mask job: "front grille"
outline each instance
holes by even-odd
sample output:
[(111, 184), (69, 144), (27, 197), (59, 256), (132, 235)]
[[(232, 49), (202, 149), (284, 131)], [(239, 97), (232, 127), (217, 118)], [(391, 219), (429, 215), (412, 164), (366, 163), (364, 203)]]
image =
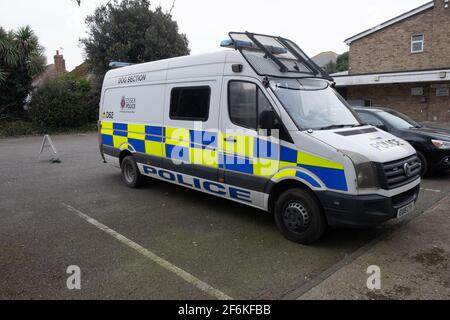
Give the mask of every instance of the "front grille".
[(417, 200), (420, 191), (420, 187), (418, 184), (418, 186), (403, 193), (395, 196), (392, 199), (392, 206), (396, 209), (408, 204), (413, 201)]
[[(420, 176), (421, 170), (421, 164), (419, 158), (415, 155), (404, 159), (382, 164), (377, 164), (378, 175), (380, 180), (381, 187), (387, 190), (394, 189), (401, 186), (405, 185), (415, 180)], [(406, 174), (405, 165), (408, 164), (409, 168), (409, 175)]]

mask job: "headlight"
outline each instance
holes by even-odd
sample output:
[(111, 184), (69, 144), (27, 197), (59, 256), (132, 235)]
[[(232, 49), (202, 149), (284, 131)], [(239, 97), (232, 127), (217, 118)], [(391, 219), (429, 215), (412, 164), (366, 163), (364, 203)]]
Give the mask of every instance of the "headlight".
[(350, 158), (354, 165), (356, 173), (357, 181), (357, 185), (359, 189), (366, 189), (379, 188), (379, 184), (377, 172), (375, 165), (368, 159), (362, 155), (354, 152), (342, 150), (342, 152)]
[(432, 143), (436, 148), (441, 149), (450, 149), (450, 141), (436, 140), (431, 140)]

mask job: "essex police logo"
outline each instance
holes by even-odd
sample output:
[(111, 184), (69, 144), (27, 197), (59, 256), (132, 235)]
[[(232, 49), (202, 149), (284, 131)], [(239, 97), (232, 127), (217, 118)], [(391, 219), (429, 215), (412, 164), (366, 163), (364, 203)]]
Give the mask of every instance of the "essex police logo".
[(120, 103), (120, 112), (123, 113), (135, 113), (136, 107), (136, 98), (128, 98), (124, 96), (123, 96)]

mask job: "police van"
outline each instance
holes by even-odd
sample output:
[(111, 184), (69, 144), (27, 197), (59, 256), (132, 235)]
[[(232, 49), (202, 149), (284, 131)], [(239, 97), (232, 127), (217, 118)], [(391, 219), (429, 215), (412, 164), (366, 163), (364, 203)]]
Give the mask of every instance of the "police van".
[(319, 67), (293, 42), (284, 38), (245, 32), (232, 32), (229, 39), (222, 42), (223, 51), (209, 54), (181, 57), (129, 66), (111, 70), (106, 74), (101, 94), (99, 127), (101, 153), (104, 161), (121, 168), (123, 182), (131, 188), (139, 187), (147, 176), (228, 199), (273, 213), (278, 227), (287, 239), (304, 244), (314, 243), (322, 236), (327, 226), (350, 227), (369, 227), (391, 219), (400, 218), (413, 212), (420, 188), (420, 162), (414, 149), (406, 142), (372, 126), (364, 124), (333, 88), (333, 80)]

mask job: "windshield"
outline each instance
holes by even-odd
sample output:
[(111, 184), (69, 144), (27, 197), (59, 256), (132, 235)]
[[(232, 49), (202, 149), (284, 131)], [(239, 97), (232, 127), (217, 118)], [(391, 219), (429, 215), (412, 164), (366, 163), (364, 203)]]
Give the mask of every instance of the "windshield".
[(393, 127), (399, 129), (419, 128), (422, 127), (421, 125), (405, 115), (392, 110), (387, 110), (389, 111), (382, 111), (378, 113), (377, 114), (384, 120)]
[(318, 130), (323, 130), (347, 127), (355, 127), (360, 125), (360, 123), (342, 98), (330, 87), (327, 81), (319, 79), (273, 79), (269, 82), (271, 88), (283, 105), (300, 130), (305, 130), (309, 129)]

